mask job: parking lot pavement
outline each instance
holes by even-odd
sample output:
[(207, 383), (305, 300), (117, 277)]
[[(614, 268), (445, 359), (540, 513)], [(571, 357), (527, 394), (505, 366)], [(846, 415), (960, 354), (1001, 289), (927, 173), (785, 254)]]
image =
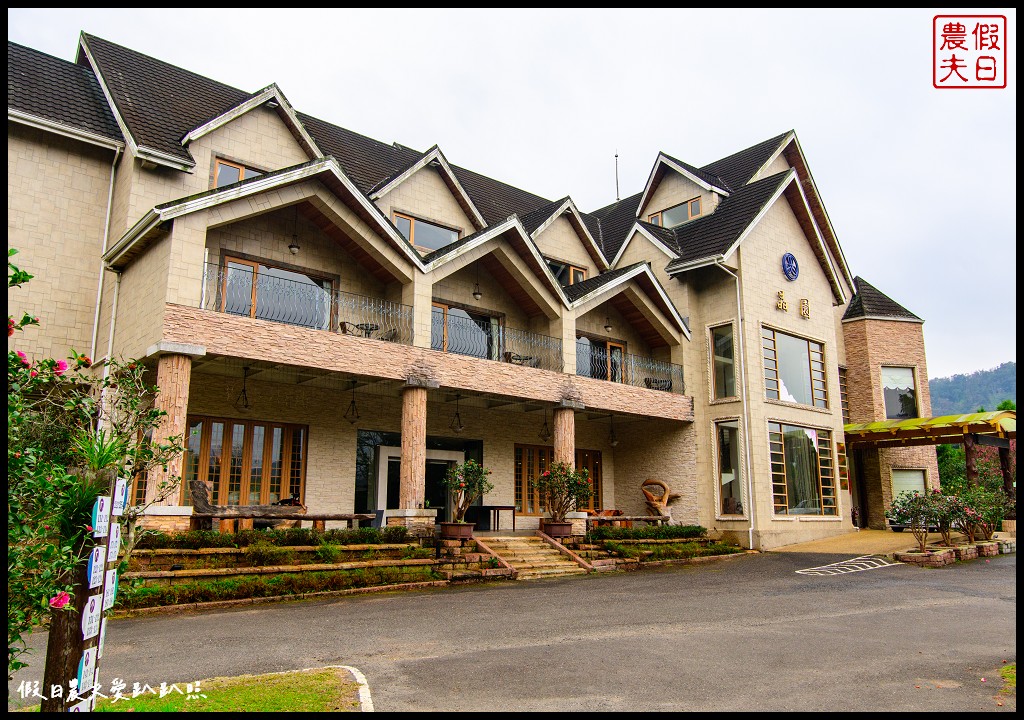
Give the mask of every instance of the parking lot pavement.
[[(885, 555), (890, 556), (895, 552), (905, 551), (916, 546), (916, 541), (912, 533), (908, 531), (898, 533), (888, 530), (862, 529), (829, 538), (775, 548), (768, 552), (788, 552), (850, 555), (855, 557), (867, 555)], [(929, 534), (929, 542), (937, 541), (941, 536), (937, 533)], [(954, 542), (965, 537), (958, 533), (953, 533)]]

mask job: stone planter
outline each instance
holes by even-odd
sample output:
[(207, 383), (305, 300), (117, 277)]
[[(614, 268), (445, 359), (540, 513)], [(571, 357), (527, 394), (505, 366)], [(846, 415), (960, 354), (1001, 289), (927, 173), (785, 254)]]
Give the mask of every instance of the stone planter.
[(998, 542), (999, 546), (999, 550), (1000, 554), (1006, 554), (1015, 553), (1015, 540), (1001, 540)]
[(963, 561), (975, 559), (979, 556), (976, 545), (959, 545), (953, 547), (953, 549), (955, 556), (958, 561)]
[(895, 561), (918, 565), (924, 567), (941, 567), (956, 562), (956, 557), (953, 549), (944, 549), (946, 550), (928, 551), (923, 553), (915, 550), (902, 553), (894, 553), (893, 557)]
[(456, 540), (471, 539), (474, 527), (473, 524), (467, 523), (439, 522), (441, 539), (446, 540)]
[(976, 543), (979, 557), (993, 557), (999, 555), (999, 542), (989, 541), (987, 542), (982, 542)]
[(542, 531), (550, 537), (554, 539), (561, 539), (571, 537), (572, 533), (573, 523), (569, 522), (555, 522), (544, 520)]
[(571, 536), (581, 536), (586, 535), (587, 529), (587, 522), (588, 514), (585, 512), (569, 512), (566, 516), (566, 520), (571, 523), (572, 527)]

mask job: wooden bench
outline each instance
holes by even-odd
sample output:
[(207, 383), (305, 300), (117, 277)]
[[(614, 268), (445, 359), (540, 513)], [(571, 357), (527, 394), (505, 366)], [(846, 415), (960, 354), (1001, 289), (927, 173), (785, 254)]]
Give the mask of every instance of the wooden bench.
[(220, 529), (226, 531), (251, 528), (253, 520), (312, 521), (314, 529), (325, 530), (326, 521), (345, 521), (350, 529), (358, 526), (358, 522), (363, 520), (372, 521), (376, 516), (371, 513), (309, 513), (304, 505), (258, 505), (236, 506), (214, 506), (209, 501), (209, 491), (206, 483), (200, 480), (194, 480), (189, 483), (193, 506), (191, 529), (210, 529), (214, 518), (221, 520)]

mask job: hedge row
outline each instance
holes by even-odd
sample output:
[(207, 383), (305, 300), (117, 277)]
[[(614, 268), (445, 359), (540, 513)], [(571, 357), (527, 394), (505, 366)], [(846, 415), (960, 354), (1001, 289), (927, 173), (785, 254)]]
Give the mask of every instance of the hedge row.
[(297, 528), (254, 530), (244, 530), (234, 533), (225, 533), (209, 530), (195, 530), (171, 534), (160, 532), (149, 533), (138, 543), (138, 549), (189, 549), (245, 547), (252, 544), (261, 543), (282, 546), (313, 546), (327, 543), (336, 545), (398, 543), (407, 541), (407, 528), (400, 526), (390, 526), (382, 529), (371, 528), (320, 530), (308, 528)]
[(693, 542), (665, 545), (625, 545), (607, 540), (604, 544), (604, 549), (616, 556), (626, 558), (638, 558), (644, 561), (652, 561), (722, 555), (737, 553), (744, 550), (739, 547), (718, 542), (706, 543), (697, 543)]
[(435, 580), (441, 578), (431, 567), (415, 566), (406, 568), (387, 567), (358, 569), (349, 571), (333, 571), (287, 574), (271, 576), (246, 576), (216, 580), (197, 581), (166, 586), (153, 586), (141, 585), (123, 588), (118, 601), (118, 608), (128, 610), (159, 606), (260, 597), (288, 595)]
[(594, 527), (588, 534), (588, 541), (594, 542), (608, 540), (632, 539), (636, 540), (649, 539), (675, 539), (702, 538), (706, 536), (707, 529), (698, 525), (647, 525), (630, 528), (607, 526)]

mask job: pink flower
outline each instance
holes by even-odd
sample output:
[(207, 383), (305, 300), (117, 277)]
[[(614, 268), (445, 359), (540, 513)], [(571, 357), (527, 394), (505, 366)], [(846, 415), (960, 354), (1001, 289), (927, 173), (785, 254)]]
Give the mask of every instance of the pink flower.
[(68, 364), (65, 360), (61, 359), (56, 362), (56, 367), (54, 371), (55, 375), (60, 376), (66, 372), (68, 368)]
[(93, 526), (92, 526), (88, 524), (86, 526), (87, 531), (89, 532), (93, 532), (94, 530)]
[(15, 324), (12, 318), (9, 318), (8, 327), (8, 333), (9, 337), (13, 335), (14, 333), (15, 328)]
[(33, 378), (37, 377), (38, 373), (36, 370), (32, 369), (31, 371), (30, 369), (30, 377)]
[(70, 600), (70, 595), (64, 591), (60, 591), (57, 595), (50, 599), (49, 604), (51, 608), (58, 609), (64, 608)]
[(27, 357), (24, 352), (20, 351), (16, 351), (16, 353), (19, 358), (26, 366), (31, 365)]

